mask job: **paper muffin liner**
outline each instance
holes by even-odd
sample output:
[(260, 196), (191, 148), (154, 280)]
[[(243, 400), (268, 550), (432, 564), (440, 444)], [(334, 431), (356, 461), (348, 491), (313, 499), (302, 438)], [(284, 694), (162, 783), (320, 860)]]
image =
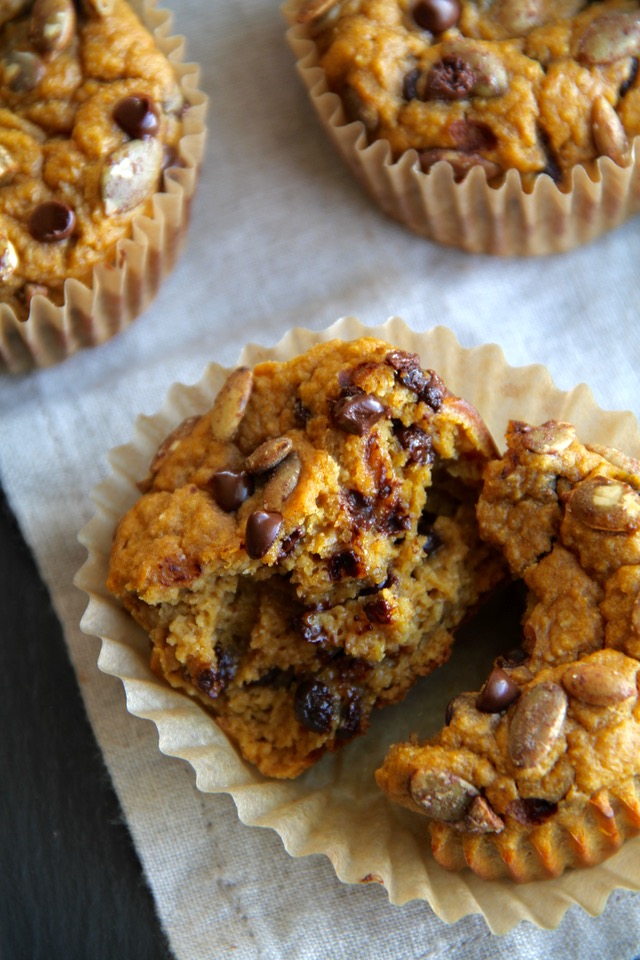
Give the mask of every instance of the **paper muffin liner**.
[(168, 167), (163, 176), (163, 191), (152, 195), (152, 214), (132, 219), (130, 236), (118, 241), (114, 258), (94, 268), (90, 287), (73, 277), (64, 283), (64, 303), (60, 307), (41, 294), (32, 299), (28, 318), (21, 321), (7, 304), (0, 304), (0, 373), (21, 373), (60, 362), (80, 349), (99, 345), (123, 330), (148, 307), (156, 295), (163, 280), (171, 271), (183, 246), (206, 140), (207, 97), (198, 89), (199, 65), (182, 62), (185, 50), (184, 38), (171, 35), (172, 15), (156, 7), (156, 0), (132, 0), (131, 5), (153, 36), (158, 48), (173, 65), (185, 103), (182, 135), (177, 145), (178, 165)]
[(372, 199), (390, 216), (416, 233), (447, 246), (456, 246), (468, 252), (508, 256), (535, 256), (560, 253), (585, 244), (621, 224), (640, 210), (640, 145), (640, 137), (631, 146), (629, 166), (621, 167), (605, 156), (596, 160), (597, 178), (592, 180), (583, 166), (574, 167), (570, 191), (562, 192), (548, 175), (538, 178), (531, 193), (524, 192), (518, 171), (509, 169), (501, 186), (489, 187), (484, 170), (474, 166), (462, 182), (455, 182), (452, 166), (443, 160), (435, 164), (427, 174), (421, 170), (417, 150), (409, 150), (394, 162), (389, 142), (380, 139), (369, 143), (364, 123), (347, 119), (340, 97), (329, 89), (309, 26), (294, 23), (299, 0), (288, 0), (281, 9), (290, 26), (285, 35), (296, 59), (296, 67), (320, 121), (337, 150)]
[[(194, 769), (197, 788), (206, 793), (227, 793), (233, 797), (242, 823), (275, 829), (292, 857), (321, 853), (330, 859), (340, 880), (349, 884), (378, 883), (385, 886), (392, 904), (426, 900), (441, 919), (451, 923), (470, 913), (482, 914), (493, 933), (504, 933), (524, 919), (548, 929), (557, 927), (568, 907), (577, 903), (593, 916), (603, 911), (608, 896), (617, 888), (640, 890), (640, 838), (629, 840), (613, 858), (592, 869), (569, 871), (559, 878), (519, 885), (509, 880), (487, 882), (468, 871), (451, 874), (438, 865), (431, 855), (426, 819), (394, 804), (377, 787), (373, 775), (392, 743), (406, 740), (411, 733), (431, 737), (442, 725), (446, 704), (458, 692), (480, 688), (497, 654), (506, 650), (499, 596), (473, 621), (473, 643), (467, 643), (462, 629), (449, 663), (419, 681), (402, 703), (375, 712), (368, 732), (334, 754), (328, 754), (294, 781), (269, 780), (244, 760), (204, 707), (159, 679), (149, 668), (150, 645), (146, 635), (105, 589), (112, 538), (119, 519), (140, 496), (135, 482), (146, 475), (150, 460), (166, 435), (185, 418), (208, 410), (229, 371), (211, 363), (198, 385), (173, 385), (159, 414), (139, 417), (132, 442), (111, 452), (112, 475), (94, 491), (96, 514), (79, 536), (89, 555), (74, 581), (90, 598), (81, 626), (84, 632), (101, 638), (99, 669), (123, 681), (129, 712), (156, 725), (161, 752), (187, 761)], [(422, 365), (435, 369), (450, 389), (476, 405), (500, 447), (509, 418), (523, 419), (537, 425), (551, 418), (574, 422), (581, 440), (615, 446), (640, 457), (640, 432), (633, 414), (602, 411), (583, 383), (567, 393), (558, 390), (543, 366), (510, 367), (496, 344), (464, 349), (449, 330), (440, 326), (415, 334), (397, 317), (373, 329), (348, 316), (320, 333), (296, 328), (271, 349), (249, 344), (237, 363), (252, 366), (264, 360), (285, 360), (303, 352), (319, 341), (374, 336), (421, 356)]]

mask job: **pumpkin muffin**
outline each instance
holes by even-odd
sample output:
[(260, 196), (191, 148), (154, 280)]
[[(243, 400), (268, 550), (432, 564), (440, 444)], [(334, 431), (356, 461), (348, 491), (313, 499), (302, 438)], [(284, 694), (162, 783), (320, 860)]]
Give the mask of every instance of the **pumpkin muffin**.
[(581, 444), (571, 424), (550, 421), (537, 428), (512, 421), (503, 458), (488, 465), (478, 507), (479, 530), (486, 541), (503, 552), (514, 577), (522, 580), (528, 591), (521, 647), (500, 658), (480, 692), (460, 694), (447, 708), (447, 725), (436, 737), (423, 744), (413, 741), (393, 746), (377, 774), (378, 785), (394, 800), (429, 818), (428, 830), (435, 859), (452, 871), (469, 867), (483, 878), (525, 881), (557, 876), (569, 867), (597, 864), (612, 855), (628, 837), (640, 832), (640, 707), (638, 703), (640, 560), (640, 464), (616, 450)]
[(502, 558), (479, 538), (475, 509), (483, 468), (496, 454), (493, 443), (476, 410), (451, 393), (434, 371), (421, 369), (419, 357), (372, 338), (321, 343), (294, 359), (238, 369), (230, 375), (209, 412), (182, 423), (161, 446), (142, 485), (144, 494), (117, 526), (107, 586), (151, 636), (153, 670), (202, 703), (249, 761), (270, 777), (291, 778), (367, 729), (372, 709), (400, 700), (415, 681), (448, 659), (456, 626), (505, 575)]
[[(347, 160), (386, 210), (420, 233), (473, 250), (502, 253), (547, 253), (586, 241), (636, 211), (628, 191), (634, 158), (633, 141), (640, 131), (640, 82), (637, 69), (640, 50), (640, 6), (632, 0), (564, 0), (553, 3), (548, 0), (491, 0), (301, 0), (287, 4), (287, 14), (296, 25), (289, 34), (318, 110)], [(326, 98), (327, 89), (340, 99), (338, 113)], [(493, 223), (482, 228), (477, 219), (489, 211)], [(587, 215), (580, 208), (585, 195), (591, 205)], [(603, 196), (614, 206), (609, 211), (601, 210)], [(448, 211), (445, 227), (435, 223)], [(354, 121), (362, 136), (347, 129)], [(553, 228), (563, 235), (553, 241)], [(445, 198), (436, 199), (447, 184)], [(318, 84), (318, 66), (324, 83)]]
[[(32, 2), (5, 3), (0, 14), (0, 301), (2, 308), (0, 359), (6, 369), (20, 369), (61, 358), (79, 347), (106, 339), (148, 304), (163, 272), (170, 267), (189, 209), (182, 191), (192, 189), (196, 160), (185, 151), (185, 139), (194, 118), (185, 120), (190, 104), (180, 66), (170, 60), (125, 0), (36, 0)], [(135, 252), (117, 245), (135, 237), (134, 225), (144, 218), (157, 218), (165, 237), (143, 256), (148, 262), (137, 265)], [(181, 195), (172, 202), (183, 207), (159, 215), (153, 199), (167, 186), (163, 174), (171, 168), (178, 173), (170, 191)], [(112, 277), (100, 283), (93, 274), (97, 267), (122, 268), (129, 259), (130, 285), (119, 288)], [(83, 284), (83, 297), (69, 280)], [(85, 296), (95, 283), (94, 298)], [(43, 320), (49, 336), (43, 337)]]

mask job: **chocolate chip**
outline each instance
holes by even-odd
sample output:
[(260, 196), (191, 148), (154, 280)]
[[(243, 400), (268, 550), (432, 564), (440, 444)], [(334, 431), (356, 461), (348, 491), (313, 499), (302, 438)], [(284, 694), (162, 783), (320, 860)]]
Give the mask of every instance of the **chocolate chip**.
[(244, 471), (221, 470), (213, 474), (209, 482), (213, 498), (220, 508), (226, 512), (236, 511), (242, 503), (252, 495), (254, 487), (252, 478)]
[(519, 687), (504, 670), (495, 666), (476, 699), (476, 707), (479, 711), (487, 713), (498, 713), (504, 710), (520, 696), (521, 692)]
[(413, 18), (417, 25), (433, 33), (439, 33), (451, 28), (458, 22), (461, 10), (459, 0), (420, 0), (413, 8), (412, 12)]
[(356, 490), (348, 490), (344, 495), (344, 501), (345, 507), (358, 529), (368, 529), (373, 523), (375, 518), (374, 503), (372, 499), (367, 497)]
[(283, 515), (277, 512), (258, 511), (251, 513), (247, 521), (246, 530), (246, 548), (248, 555), (254, 559), (260, 559), (266, 554), (277, 537), (283, 522)]
[(535, 825), (543, 823), (557, 811), (557, 803), (548, 801), (541, 798), (520, 798), (509, 803), (506, 809), (506, 813), (523, 825)]
[(310, 731), (318, 733), (327, 733), (331, 728), (334, 716), (334, 698), (328, 687), (322, 681), (309, 679), (300, 683), (295, 693), (294, 706), (294, 714), (299, 723)]
[(366, 394), (359, 394), (341, 399), (333, 407), (333, 422), (343, 431), (354, 435), (363, 436), (371, 429), (374, 424), (384, 416), (386, 411), (384, 406), (376, 397)]
[(310, 410), (306, 408), (300, 399), (296, 398), (294, 402), (294, 416), (296, 425), (304, 429), (312, 415)]
[(216, 667), (209, 667), (201, 669), (196, 676), (195, 681), (197, 686), (203, 694), (212, 699), (217, 698), (224, 690), (235, 675), (238, 663), (237, 658), (230, 650), (223, 648), (220, 644), (216, 644), (214, 650), (217, 662)]
[(313, 644), (318, 644), (326, 639), (326, 635), (320, 625), (313, 620), (314, 615), (314, 611), (311, 610), (297, 616), (294, 620), (292, 626), (301, 636), (305, 642)]
[(428, 98), (456, 101), (467, 98), (474, 87), (476, 80), (476, 75), (465, 60), (458, 56), (448, 54), (443, 57), (433, 65), (427, 81), (426, 90)]
[(523, 665), (529, 658), (529, 654), (523, 649), (518, 647), (511, 650), (497, 658), (497, 665), (503, 667), (515, 667)]
[(438, 410), (441, 406), (446, 389), (440, 377), (432, 370), (423, 371), (420, 366), (420, 359), (418, 354), (397, 350), (388, 353), (385, 358), (385, 362), (393, 368), (400, 383), (415, 393), (434, 410)]
[(137, 94), (122, 98), (116, 104), (113, 110), (113, 118), (117, 125), (132, 139), (143, 139), (156, 136), (159, 128), (158, 114), (154, 103), (147, 95)]
[(280, 545), (278, 557), (278, 562), (287, 558), (301, 539), (303, 535), (303, 531), (299, 528), (295, 528), (287, 537), (283, 539)]
[(336, 554), (329, 559), (329, 576), (332, 581), (337, 581), (342, 579), (346, 576), (356, 578), (359, 572), (359, 565), (356, 555), (350, 551), (346, 551), (342, 553)]
[(390, 624), (393, 620), (393, 610), (392, 606), (388, 600), (384, 598), (378, 598), (365, 604), (363, 609), (368, 619), (372, 622), (379, 624)]
[(34, 239), (40, 242), (53, 242), (67, 239), (74, 231), (76, 223), (75, 213), (68, 205), (57, 201), (47, 201), (40, 204), (32, 211), (29, 221), (29, 230)]
[(433, 461), (434, 457), (431, 438), (426, 432), (416, 425), (405, 426), (401, 424), (394, 429), (394, 431), (402, 447), (408, 454), (408, 463), (415, 463), (423, 465)]

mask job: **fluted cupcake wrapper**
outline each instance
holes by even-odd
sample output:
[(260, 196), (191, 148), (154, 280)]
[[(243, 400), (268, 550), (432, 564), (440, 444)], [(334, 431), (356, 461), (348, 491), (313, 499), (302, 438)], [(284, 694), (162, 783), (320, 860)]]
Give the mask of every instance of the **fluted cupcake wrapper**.
[[(617, 888), (640, 890), (640, 838), (628, 841), (613, 858), (594, 868), (567, 872), (560, 878), (522, 885), (507, 881), (489, 883), (466, 871), (452, 875), (437, 865), (431, 853), (426, 819), (394, 804), (376, 786), (374, 774), (392, 743), (404, 740), (413, 732), (427, 738), (441, 727), (447, 702), (459, 691), (479, 689), (495, 656), (506, 648), (499, 605), (474, 620), (472, 644), (459, 637), (450, 662), (417, 684), (402, 703), (376, 712), (368, 732), (292, 781), (269, 780), (249, 766), (202, 706), (165, 684), (149, 669), (149, 639), (108, 593), (105, 586), (113, 533), (118, 520), (140, 496), (135, 482), (144, 477), (155, 450), (167, 434), (186, 417), (207, 411), (229, 372), (212, 363), (198, 384), (173, 386), (160, 413), (139, 418), (132, 442), (111, 452), (112, 475), (94, 491), (96, 514), (79, 536), (89, 555), (75, 582), (90, 598), (81, 629), (101, 639), (99, 669), (122, 680), (130, 713), (155, 723), (162, 753), (186, 760), (194, 770), (197, 788), (206, 793), (230, 793), (243, 823), (275, 829), (292, 857), (321, 853), (330, 859), (340, 880), (348, 884), (377, 882), (386, 888), (391, 903), (400, 905), (415, 899), (427, 901), (440, 918), (451, 923), (468, 914), (482, 914), (492, 931), (503, 934), (524, 919), (549, 929), (558, 926), (567, 908), (576, 903), (595, 916), (603, 910), (609, 895)], [(336, 338), (350, 340), (368, 334), (420, 355), (423, 366), (435, 369), (453, 391), (477, 407), (500, 446), (509, 418), (541, 423), (551, 418), (572, 421), (584, 441), (618, 446), (631, 455), (640, 456), (640, 433), (633, 414), (602, 411), (584, 384), (566, 393), (556, 388), (544, 366), (510, 367), (496, 344), (463, 349), (450, 330), (437, 326), (424, 333), (414, 333), (397, 317), (374, 329), (349, 316), (318, 333), (295, 328), (273, 349), (248, 345), (237, 362), (251, 366), (264, 360), (285, 360), (305, 351), (318, 342)]]
[(168, 167), (163, 176), (163, 191), (152, 195), (152, 215), (136, 217), (132, 222), (131, 237), (118, 241), (114, 262), (105, 262), (94, 269), (90, 287), (76, 279), (68, 279), (64, 286), (64, 303), (60, 307), (43, 295), (32, 297), (28, 319), (21, 321), (7, 304), (0, 304), (0, 373), (21, 373), (60, 362), (80, 349), (97, 346), (110, 339), (143, 313), (154, 299), (164, 279), (172, 270), (183, 246), (189, 220), (191, 202), (196, 188), (206, 140), (207, 97), (198, 89), (199, 65), (182, 62), (184, 55), (184, 38), (171, 35), (172, 16), (166, 11), (158, 10), (155, 0), (142, 0), (132, 4), (153, 36), (157, 46), (174, 66), (185, 103), (182, 135), (177, 145), (178, 166)]

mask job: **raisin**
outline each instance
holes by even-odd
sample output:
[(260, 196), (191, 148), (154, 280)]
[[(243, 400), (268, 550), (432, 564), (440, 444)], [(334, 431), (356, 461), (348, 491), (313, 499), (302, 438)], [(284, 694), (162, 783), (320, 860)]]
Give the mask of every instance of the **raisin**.
[(332, 727), (334, 716), (334, 698), (329, 688), (322, 681), (309, 679), (300, 683), (295, 693), (294, 708), (294, 714), (299, 723), (310, 731), (318, 733), (327, 733)]

